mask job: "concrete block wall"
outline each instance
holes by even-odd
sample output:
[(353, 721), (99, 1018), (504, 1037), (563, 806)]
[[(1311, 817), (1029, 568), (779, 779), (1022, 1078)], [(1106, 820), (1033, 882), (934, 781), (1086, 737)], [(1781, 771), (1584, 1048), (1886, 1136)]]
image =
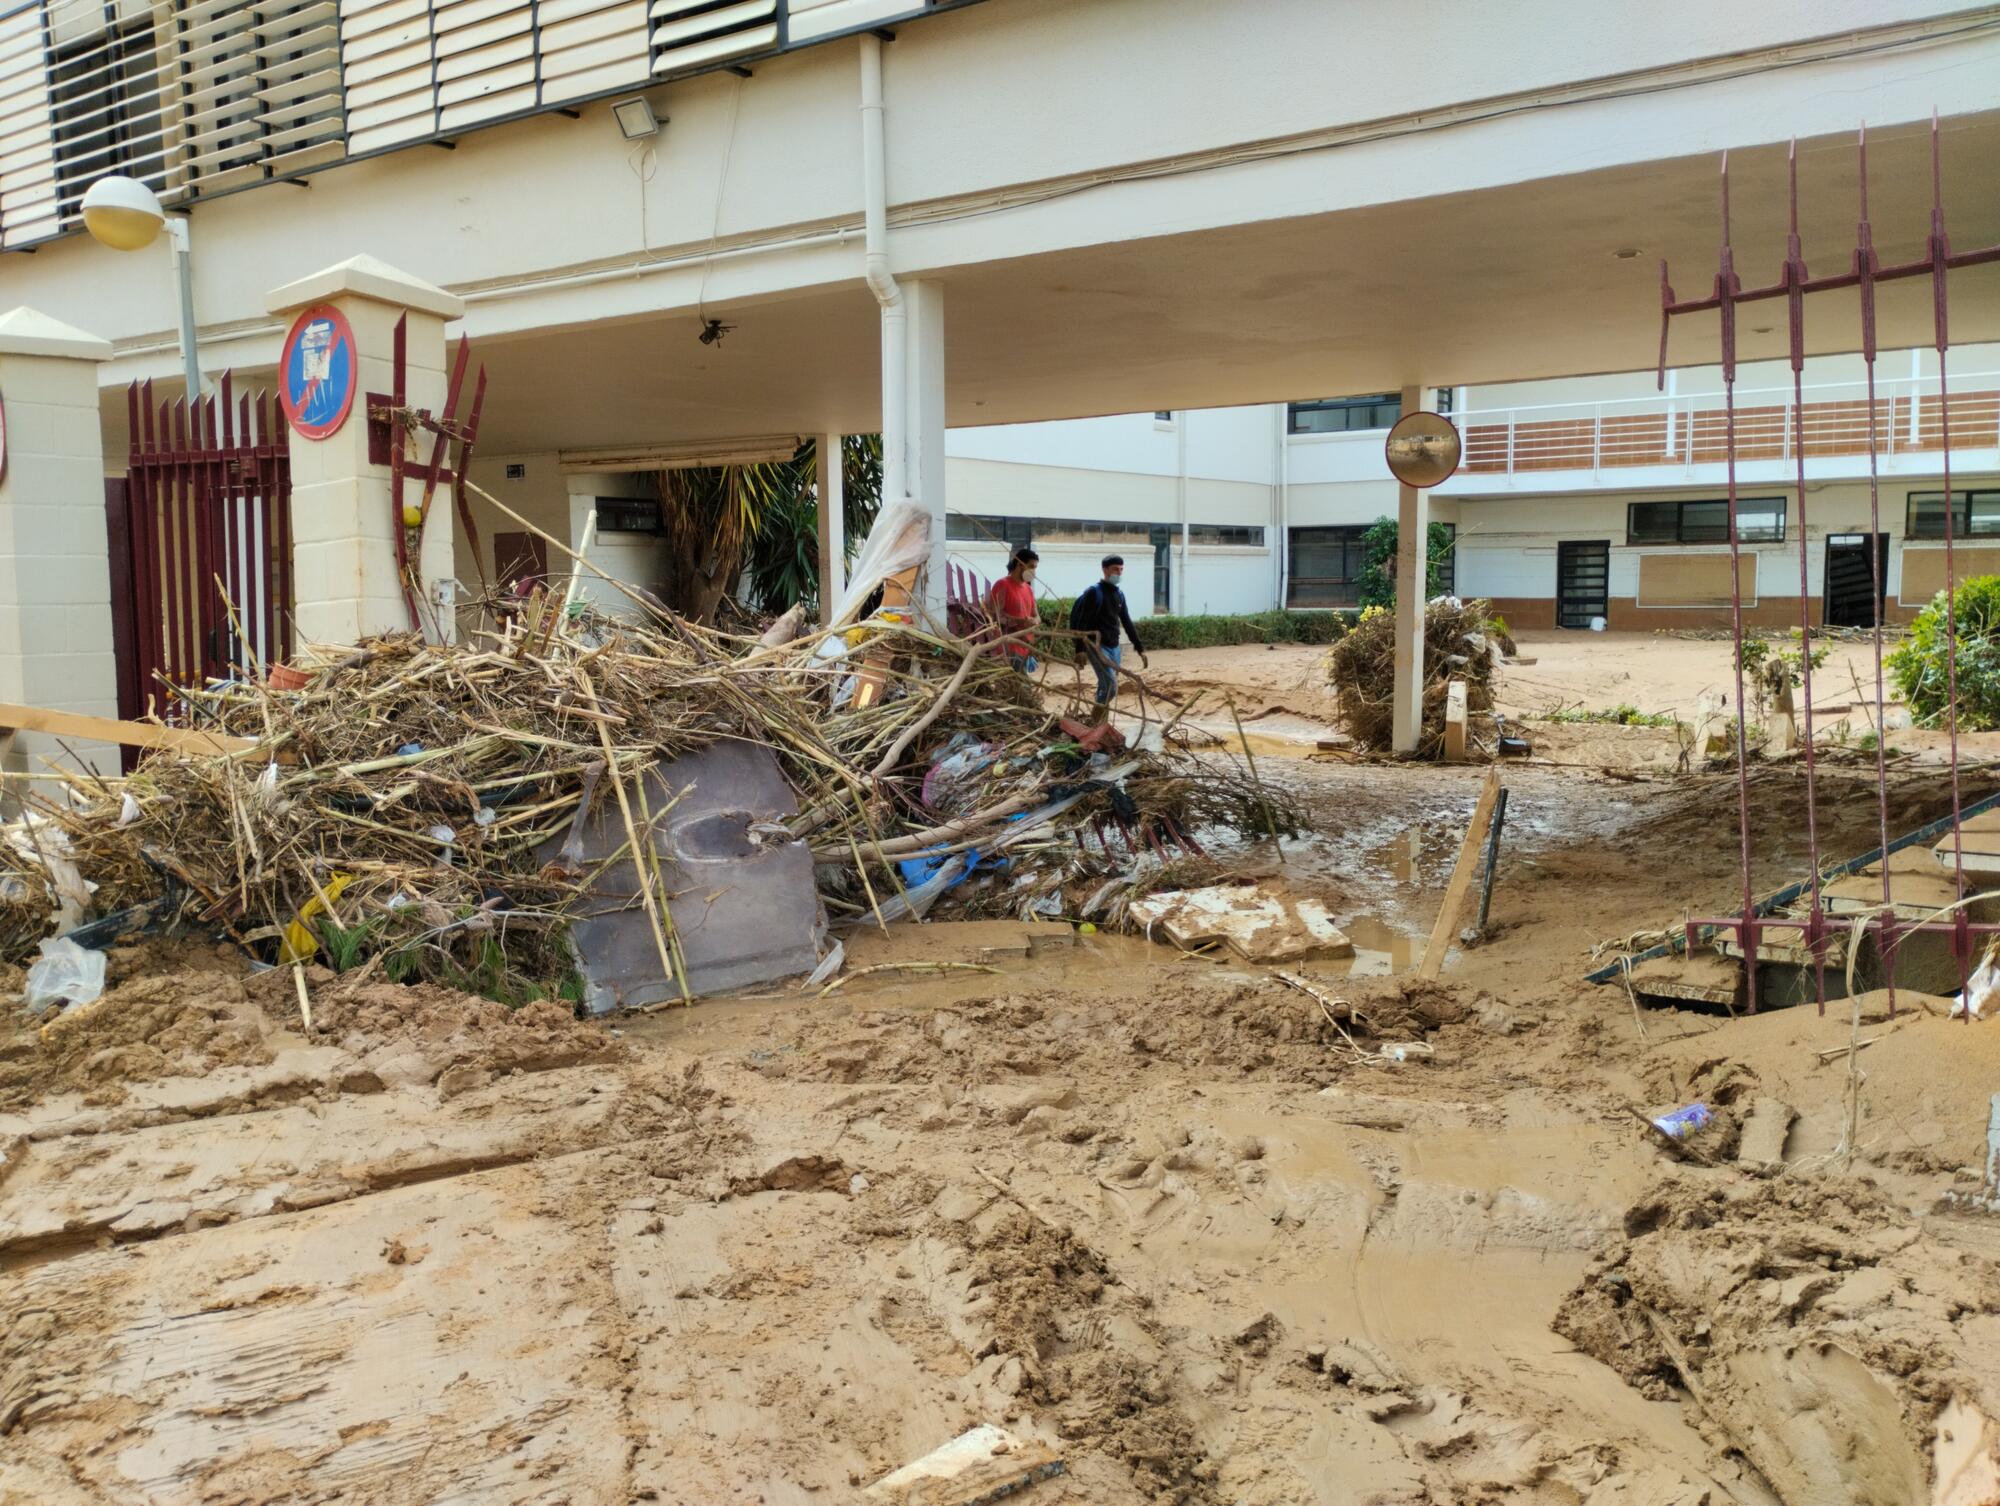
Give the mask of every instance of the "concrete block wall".
[[(118, 715), (96, 367), (111, 352), (108, 343), (23, 308), (0, 316), (0, 398), (6, 425), (6, 467), (0, 477), (0, 701), (108, 717)], [(20, 732), (6, 746), (0, 803), (12, 809), (31, 775), (49, 763), (116, 774), (119, 756), (115, 745)]]

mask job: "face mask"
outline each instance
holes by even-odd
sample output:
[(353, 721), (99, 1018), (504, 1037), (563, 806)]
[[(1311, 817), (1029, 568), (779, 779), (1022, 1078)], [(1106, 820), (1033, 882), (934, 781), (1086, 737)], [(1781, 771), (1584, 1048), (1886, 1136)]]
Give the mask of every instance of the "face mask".
[(1122, 581), (1122, 572), (1115, 571), (1108, 574), (1107, 579), (1114, 586), (1120, 585)]
[(1036, 571), (1031, 568), (1024, 571), (1021, 578), (1025, 584), (1033, 584), (1036, 578)]

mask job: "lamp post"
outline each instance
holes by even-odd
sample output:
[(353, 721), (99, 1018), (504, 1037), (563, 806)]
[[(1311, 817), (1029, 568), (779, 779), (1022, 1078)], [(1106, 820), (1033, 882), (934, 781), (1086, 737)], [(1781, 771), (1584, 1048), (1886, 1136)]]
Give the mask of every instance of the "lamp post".
[(186, 216), (168, 216), (155, 193), (141, 181), (122, 175), (109, 175), (94, 182), (83, 197), (81, 209), (86, 231), (101, 244), (118, 251), (139, 251), (152, 244), (164, 227), (167, 233), (174, 264), (179, 302), (179, 342), (188, 402), (192, 403), (202, 392), (194, 315), (188, 223)]

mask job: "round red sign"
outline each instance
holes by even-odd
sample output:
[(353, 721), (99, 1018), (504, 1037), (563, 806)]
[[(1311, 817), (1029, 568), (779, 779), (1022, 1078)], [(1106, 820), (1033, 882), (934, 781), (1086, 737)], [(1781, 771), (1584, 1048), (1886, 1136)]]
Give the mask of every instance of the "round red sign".
[(317, 440), (329, 437), (341, 429), (352, 407), (358, 385), (358, 353), (350, 325), (338, 308), (323, 304), (307, 308), (297, 316), (287, 336), (280, 362), (279, 396), (288, 421), (302, 437)]

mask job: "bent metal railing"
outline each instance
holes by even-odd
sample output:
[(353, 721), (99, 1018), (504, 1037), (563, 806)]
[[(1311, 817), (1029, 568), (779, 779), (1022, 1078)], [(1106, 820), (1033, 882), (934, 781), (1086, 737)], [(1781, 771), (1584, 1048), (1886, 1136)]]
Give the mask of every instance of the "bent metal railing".
[[(1794, 929), (1811, 960), (1816, 1000), (1824, 1012), (1827, 945), (1836, 931), (1872, 933), (1884, 964), (1889, 1008), (1893, 1011), (1897, 943), (1913, 932), (1947, 932), (1962, 984), (1971, 970), (1974, 933), (2000, 933), (2000, 924), (1971, 922), (1961, 902), (1946, 920), (1905, 921), (1894, 908), (1891, 863), (1881, 862), (1882, 904), (1867, 918), (1830, 925), (1823, 903), (1814, 740), (1811, 654), (1802, 653), (1803, 743), (1809, 870), (1803, 916), (1761, 914), (1752, 892), (1752, 859), (1739, 538), (1736, 517), (1738, 463), (1746, 457), (1737, 396), (1737, 312), (1745, 304), (1781, 298), (1785, 301), (1792, 387), (1789, 430), (1798, 513), (1800, 630), (1808, 644), (1811, 636), (1803, 391), (1806, 302), (1813, 295), (1853, 288), (1858, 296), (1865, 376), (1862, 414), (1869, 467), (1870, 531), (1880, 534), (1878, 474), (1884, 406), (1876, 382), (1877, 341), (1876, 290), (1880, 283), (1921, 277), (1930, 281), (1938, 443), (1944, 494), (1951, 494), (1952, 424), (1960, 416), (1949, 387), (1949, 273), (1971, 266), (2000, 261), (2000, 245), (1955, 253), (1950, 246), (1945, 222), (1937, 119), (1933, 116), (1930, 139), (1931, 209), (1924, 254), (1911, 261), (1884, 265), (1875, 250), (1869, 214), (1865, 128), (1858, 138), (1860, 188), (1856, 240), (1844, 272), (1815, 278), (1808, 274), (1799, 227), (1796, 143), (1790, 158), (1788, 236), (1781, 274), (1770, 284), (1745, 290), (1737, 274), (1731, 242), (1728, 161), (1722, 157), (1719, 258), (1711, 294), (1703, 298), (1677, 299), (1662, 261), (1659, 376), (1664, 387), (1669, 332), (1675, 316), (1714, 311), (1719, 319), (1723, 389), (1722, 434), (1727, 480), (1736, 689), (1736, 759), (1741, 909), (1739, 915), (1690, 919), (1685, 928), (1690, 949), (1719, 932), (1734, 932), (1744, 960), (1748, 1006), (1757, 1008), (1757, 948), (1764, 931)], [(1955, 894), (1966, 897), (1957, 715), (1956, 568), (1952, 507), (1944, 507), (1948, 755)], [(1886, 753), (1880, 737), (1875, 744), (1877, 819), (1881, 851), (1890, 851)], [(1881, 615), (1878, 611), (1873, 635), (1875, 727), (1882, 728), (1886, 699)], [(1869, 550), (1877, 600), (1881, 599), (1881, 557)]]

